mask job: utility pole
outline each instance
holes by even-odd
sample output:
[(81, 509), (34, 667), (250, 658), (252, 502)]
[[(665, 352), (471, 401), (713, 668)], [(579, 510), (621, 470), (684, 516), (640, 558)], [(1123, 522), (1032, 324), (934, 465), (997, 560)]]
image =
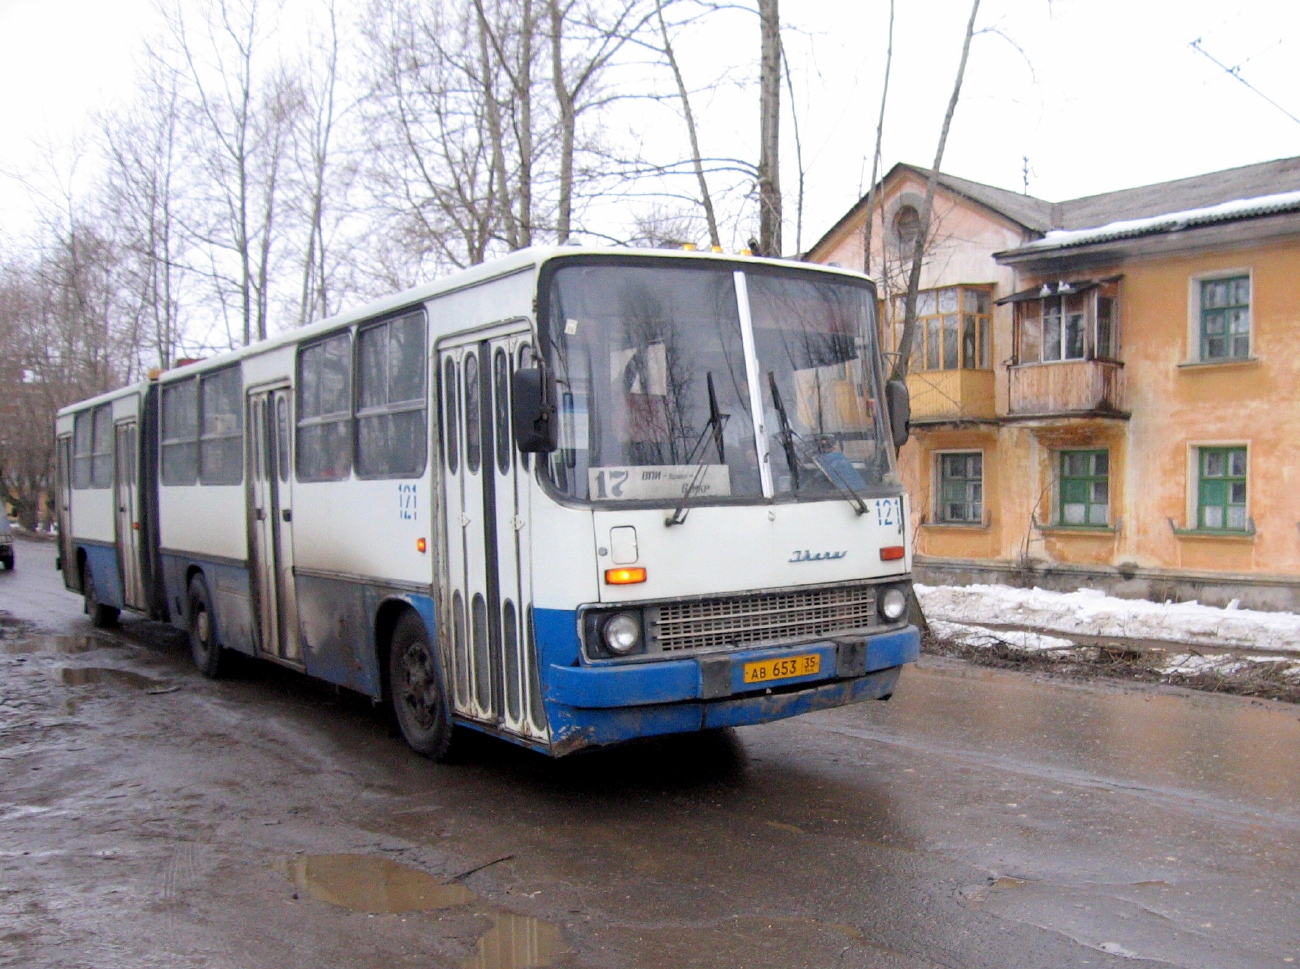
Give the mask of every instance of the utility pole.
[(760, 156), (758, 168), (758, 184), (760, 211), (759, 237), (760, 255), (780, 256), (782, 248), (781, 234), (782, 206), (779, 173), (779, 137), (781, 54), (778, 0), (758, 0), (761, 37), (760, 72)]

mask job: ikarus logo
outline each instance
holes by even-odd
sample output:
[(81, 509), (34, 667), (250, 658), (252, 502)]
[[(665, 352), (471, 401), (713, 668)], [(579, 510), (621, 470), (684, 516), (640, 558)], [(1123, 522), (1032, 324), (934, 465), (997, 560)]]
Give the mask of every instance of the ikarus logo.
[(806, 550), (795, 550), (788, 562), (793, 563), (816, 561), (822, 561), (840, 559), (847, 555), (847, 550), (835, 551), (834, 552), (828, 551), (813, 553)]

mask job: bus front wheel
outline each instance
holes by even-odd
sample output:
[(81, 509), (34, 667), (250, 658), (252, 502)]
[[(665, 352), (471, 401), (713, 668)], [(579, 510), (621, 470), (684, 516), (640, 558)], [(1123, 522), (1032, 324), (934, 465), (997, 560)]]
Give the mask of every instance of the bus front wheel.
[(435, 760), (447, 758), (451, 741), (452, 727), (437, 666), (423, 621), (415, 612), (406, 612), (397, 622), (392, 637), (389, 658), (389, 687), (394, 715), (406, 741), (417, 753)]
[(214, 613), (205, 581), (201, 575), (196, 575), (190, 582), (188, 593), (189, 605), (189, 635), (192, 658), (196, 666), (203, 675), (210, 678), (219, 678), (224, 671), (224, 652), (219, 644)]

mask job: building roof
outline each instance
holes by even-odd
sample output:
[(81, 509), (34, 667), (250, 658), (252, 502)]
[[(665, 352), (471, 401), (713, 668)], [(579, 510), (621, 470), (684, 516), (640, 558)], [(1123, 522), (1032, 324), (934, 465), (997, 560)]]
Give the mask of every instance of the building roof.
[[(1121, 223), (1167, 217), (1163, 222), (1178, 216), (1200, 218), (1204, 211), (1235, 202), (1209, 220), (1219, 222), (1289, 210), (1256, 211), (1244, 202), (1278, 198), (1300, 190), (1300, 156), (1264, 162), (1196, 176), (1058, 202), (1049, 201), (940, 172), (937, 183), (949, 192), (970, 199), (1024, 228), (1027, 246), (1045, 235), (1063, 239), (1059, 232), (1111, 228)], [(860, 214), (868, 199), (864, 195), (808, 252), (814, 251), (838, 234), (844, 225)], [(882, 186), (904, 170), (926, 179), (930, 170), (899, 162), (880, 180)], [(1144, 231), (1169, 231), (1152, 225)], [(1130, 230), (1129, 235), (1144, 234)]]

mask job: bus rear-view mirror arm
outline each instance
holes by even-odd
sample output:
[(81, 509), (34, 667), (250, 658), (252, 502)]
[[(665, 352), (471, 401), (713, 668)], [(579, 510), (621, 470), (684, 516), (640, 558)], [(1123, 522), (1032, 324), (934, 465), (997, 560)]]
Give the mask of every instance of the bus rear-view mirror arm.
[(896, 449), (901, 448), (910, 438), (910, 394), (905, 381), (900, 379), (891, 379), (886, 382), (886, 400), (890, 422), (892, 439)]
[(548, 371), (542, 366), (520, 368), (512, 375), (513, 427), (517, 447), (523, 453), (552, 453), (558, 447), (558, 426), (555, 385)]

